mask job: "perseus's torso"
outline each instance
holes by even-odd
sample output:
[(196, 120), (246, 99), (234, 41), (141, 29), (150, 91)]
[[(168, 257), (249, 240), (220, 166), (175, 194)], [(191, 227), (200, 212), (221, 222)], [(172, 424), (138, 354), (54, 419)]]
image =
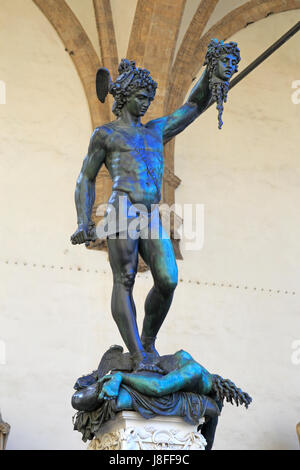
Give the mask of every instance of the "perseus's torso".
[(113, 190), (123, 191), (127, 193), (132, 202), (143, 204), (150, 208), (151, 204), (156, 204), (160, 201), (164, 162), (163, 159), (163, 145), (161, 135), (156, 131), (143, 126), (138, 127), (122, 126), (112, 124), (108, 130), (108, 135), (106, 143), (106, 156), (105, 163), (112, 179), (113, 183)]

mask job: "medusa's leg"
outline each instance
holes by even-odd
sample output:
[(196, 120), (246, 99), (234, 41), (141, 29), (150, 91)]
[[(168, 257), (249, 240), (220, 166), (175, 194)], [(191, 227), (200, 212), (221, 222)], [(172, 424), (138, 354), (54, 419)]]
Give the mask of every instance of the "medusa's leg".
[(130, 386), (136, 390), (149, 396), (160, 397), (170, 393), (181, 391), (196, 393), (200, 395), (209, 393), (211, 389), (211, 384), (202, 377), (206, 374), (209, 374), (202, 366), (192, 359), (181, 366), (163, 376), (152, 376), (146, 375), (121, 373), (123, 383)]
[(116, 405), (117, 411), (128, 410), (133, 410), (132, 401), (132, 399), (130, 395), (126, 390), (121, 387), (120, 390), (116, 403)]

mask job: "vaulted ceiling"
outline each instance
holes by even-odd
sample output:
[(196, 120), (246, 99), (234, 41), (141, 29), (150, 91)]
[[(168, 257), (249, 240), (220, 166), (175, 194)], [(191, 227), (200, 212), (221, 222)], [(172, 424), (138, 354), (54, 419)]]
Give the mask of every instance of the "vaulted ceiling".
[[(184, 36), (180, 44), (176, 44), (187, 0), (138, 0), (131, 29), (127, 53), (127, 58), (135, 60), (138, 65), (148, 68), (159, 85), (157, 97), (149, 110), (149, 118), (173, 111), (182, 103), (193, 79), (201, 68), (208, 43), (212, 37), (225, 40), (246, 26), (271, 14), (300, 8), (300, 0), (251, 0), (232, 10), (215, 23), (211, 24), (214, 12), (225, 0), (193, 0), (198, 5)], [(115, 77), (119, 61), (114, 23), (110, 0), (93, 0), (93, 4), (100, 49), (100, 58), (97, 53), (86, 30), (70, 7), (71, 2), (63, 0), (33, 0), (55, 28), (72, 59), (81, 79), (89, 105), (93, 126), (101, 125), (110, 118), (110, 104), (99, 105), (95, 91), (95, 75), (98, 67), (102, 65), (108, 68)], [(205, 27), (210, 24), (209, 30)]]

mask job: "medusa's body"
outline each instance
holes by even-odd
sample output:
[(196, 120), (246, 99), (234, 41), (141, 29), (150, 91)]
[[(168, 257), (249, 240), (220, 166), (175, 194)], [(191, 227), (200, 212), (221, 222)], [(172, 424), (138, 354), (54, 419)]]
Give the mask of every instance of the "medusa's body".
[(133, 409), (134, 403), (132, 399), (132, 391), (140, 393), (145, 401), (148, 396), (151, 404), (151, 400), (159, 400), (178, 392), (188, 392), (187, 395), (176, 395), (176, 400), (189, 399), (189, 394), (193, 395), (192, 400), (196, 401), (206, 416), (217, 416), (220, 411), (214, 400), (209, 396), (212, 392), (213, 380), (213, 376), (201, 365), (196, 362), (189, 353), (181, 350), (173, 355), (160, 357), (159, 367), (169, 372), (165, 375), (156, 374), (128, 373), (116, 371), (99, 379), (97, 382), (75, 392), (72, 398), (72, 404), (75, 409), (83, 411), (91, 411), (97, 409), (105, 400), (115, 400), (116, 411)]
[(132, 402), (130, 394), (126, 388), (127, 385), (133, 390), (140, 393), (145, 397), (151, 397), (159, 399), (171, 394), (179, 392), (185, 392), (195, 394), (202, 397), (209, 398), (207, 404), (212, 413), (212, 406), (215, 415), (220, 413), (214, 400), (218, 400), (220, 404), (225, 397), (228, 401), (234, 401), (238, 404), (244, 404), (247, 408), (252, 399), (249, 395), (238, 388), (229, 380), (211, 373), (204, 367), (193, 359), (190, 354), (181, 350), (172, 355), (166, 356), (162, 356), (159, 363), (160, 367), (167, 373), (164, 375), (157, 374), (129, 373), (115, 370), (111, 373), (100, 378), (90, 385), (86, 387), (82, 387), (74, 393), (72, 400), (72, 404), (75, 409), (84, 411), (88, 411), (96, 409), (106, 400), (116, 400), (116, 405), (118, 410), (125, 409), (132, 409)]

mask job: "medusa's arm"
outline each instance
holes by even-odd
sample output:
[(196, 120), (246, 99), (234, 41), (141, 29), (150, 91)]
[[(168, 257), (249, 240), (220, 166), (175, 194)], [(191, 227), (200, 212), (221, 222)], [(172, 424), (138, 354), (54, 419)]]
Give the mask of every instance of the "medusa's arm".
[(101, 382), (105, 382), (102, 389), (102, 397), (110, 397), (117, 396), (121, 383), (128, 385), (135, 390), (148, 396), (159, 397), (179, 391), (193, 391), (196, 393), (208, 393), (209, 391), (206, 381), (203, 381), (203, 367), (192, 359), (185, 365), (163, 376), (153, 376), (130, 373), (117, 372), (114, 374), (108, 375), (99, 380)]

